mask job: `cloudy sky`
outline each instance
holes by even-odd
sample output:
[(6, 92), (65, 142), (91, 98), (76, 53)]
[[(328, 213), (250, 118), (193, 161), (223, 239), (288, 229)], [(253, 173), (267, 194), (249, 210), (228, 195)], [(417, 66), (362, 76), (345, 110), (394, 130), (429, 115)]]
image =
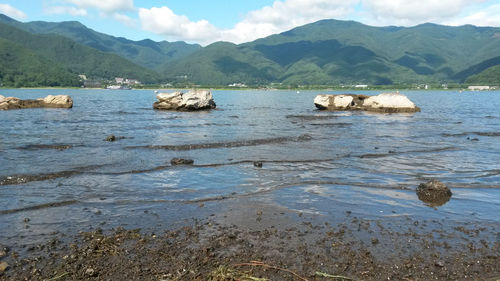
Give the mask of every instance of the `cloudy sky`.
[(149, 38), (154, 40), (183, 41), (205, 45), (221, 40), (239, 43), (250, 41), (322, 19), (355, 20), (369, 25), (380, 26), (392, 25), (403, 26), (411, 26), (427, 22), (449, 25), (471, 24), (481, 26), (500, 26), (500, 0), (421, 0), (417, 1), (403, 0), (234, 0), (18, 0), (0, 0), (0, 12), (20, 21), (63, 21), (76, 20), (97, 31), (134, 40)]

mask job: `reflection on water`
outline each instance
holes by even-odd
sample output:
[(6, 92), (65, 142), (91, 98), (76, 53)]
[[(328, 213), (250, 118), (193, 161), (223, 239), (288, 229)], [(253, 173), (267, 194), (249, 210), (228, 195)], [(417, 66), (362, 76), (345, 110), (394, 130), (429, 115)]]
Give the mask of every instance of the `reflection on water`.
[[(20, 232), (27, 236), (41, 234), (43, 229), (62, 231), (67, 228), (83, 228), (97, 225), (105, 216), (123, 224), (153, 223), (138, 210), (153, 208), (162, 220), (172, 222), (190, 215), (201, 201), (222, 202), (236, 198), (256, 198), (291, 209), (326, 215), (337, 211), (342, 212), (355, 206), (359, 214), (391, 216), (403, 213), (428, 217), (444, 215), (459, 219), (472, 219), (500, 221), (491, 211), (500, 209), (500, 121), (500, 92), (469, 93), (443, 92), (405, 92), (423, 111), (415, 114), (374, 114), (363, 112), (334, 112), (316, 111), (312, 102), (317, 92), (259, 91), (215, 91), (214, 96), (219, 109), (207, 112), (170, 112), (151, 110), (155, 97), (153, 91), (49, 90), (4, 90), (1, 95), (34, 98), (55, 94), (70, 94), (74, 101), (73, 109), (37, 109), (0, 111), (0, 237), (13, 237)], [(454, 189), (454, 198), (436, 210), (426, 207), (415, 194), (416, 186), (430, 179), (439, 179)], [(170, 166), (170, 160), (175, 157), (194, 159), (194, 166)], [(24, 228), (19, 225), (23, 217), (38, 217), (38, 227)], [(111, 134), (125, 137), (115, 142), (103, 141)], [(254, 161), (262, 162), (262, 168), (253, 166)]]

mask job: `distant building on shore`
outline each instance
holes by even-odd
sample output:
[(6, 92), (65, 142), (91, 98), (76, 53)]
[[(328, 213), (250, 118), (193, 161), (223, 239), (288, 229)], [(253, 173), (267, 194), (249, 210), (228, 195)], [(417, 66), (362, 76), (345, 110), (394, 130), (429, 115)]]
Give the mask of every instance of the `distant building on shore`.
[(123, 78), (119, 77), (115, 77), (115, 84), (118, 85), (127, 85), (132, 86), (137, 85), (141, 85), (141, 82), (139, 80), (133, 79)]
[(354, 88), (359, 89), (367, 89), (368, 87), (368, 85), (355, 85)]
[(247, 85), (243, 83), (233, 83), (228, 85), (230, 87), (247, 87)]
[(491, 89), (490, 86), (470, 86), (469, 85), (468, 90), (477, 91), (485, 90), (489, 90)]

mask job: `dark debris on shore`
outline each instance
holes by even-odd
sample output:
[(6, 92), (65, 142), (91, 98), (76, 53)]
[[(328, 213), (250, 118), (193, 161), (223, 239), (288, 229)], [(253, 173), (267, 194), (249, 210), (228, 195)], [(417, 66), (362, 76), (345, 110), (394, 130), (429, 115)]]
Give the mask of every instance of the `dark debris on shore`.
[[(230, 224), (223, 225), (210, 220), (157, 234), (119, 228), (108, 233), (98, 230), (82, 233), (71, 244), (54, 239), (46, 244), (31, 248), (24, 258), (12, 250), (6, 258), (9, 266), (0, 276), (0, 280), (224, 280), (498, 280), (500, 276), (500, 242), (482, 247), (472, 246), (461, 251), (451, 251), (446, 255), (431, 247), (434, 241), (428, 241), (427, 247), (420, 245), (422, 251), (395, 258), (375, 256), (363, 242), (350, 240), (349, 228), (344, 225), (334, 227), (304, 222), (301, 228), (294, 227), (280, 229), (273, 226), (258, 230), (250, 228), (246, 229)], [(395, 236), (399, 239), (408, 239), (408, 243), (417, 238), (418, 234)], [(378, 239), (372, 238), (371, 243), (375, 245), (379, 243)], [(420, 237), (421, 242), (428, 238)]]

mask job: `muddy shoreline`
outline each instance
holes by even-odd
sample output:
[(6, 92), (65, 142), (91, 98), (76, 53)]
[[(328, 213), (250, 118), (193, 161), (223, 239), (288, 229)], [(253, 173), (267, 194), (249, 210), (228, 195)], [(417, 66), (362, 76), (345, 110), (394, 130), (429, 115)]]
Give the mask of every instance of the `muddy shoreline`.
[[(17, 249), (2, 245), (7, 251), (0, 261), (9, 264), (0, 280), (498, 280), (500, 276), (500, 242), (497, 223), (458, 222), (443, 220), (417, 219), (401, 214), (396, 214), (392, 217), (364, 218), (357, 216), (355, 210), (336, 215), (333, 219), (305, 213), (292, 212), (286, 209), (257, 202), (234, 202), (225, 207), (224, 211), (210, 214), (205, 217), (187, 219), (183, 226), (172, 229), (127, 229), (120, 227), (112, 229), (96, 229), (73, 235), (56, 235), (44, 243), (25, 246)], [(198, 207), (201, 212), (217, 209), (217, 203), (201, 203)]]

